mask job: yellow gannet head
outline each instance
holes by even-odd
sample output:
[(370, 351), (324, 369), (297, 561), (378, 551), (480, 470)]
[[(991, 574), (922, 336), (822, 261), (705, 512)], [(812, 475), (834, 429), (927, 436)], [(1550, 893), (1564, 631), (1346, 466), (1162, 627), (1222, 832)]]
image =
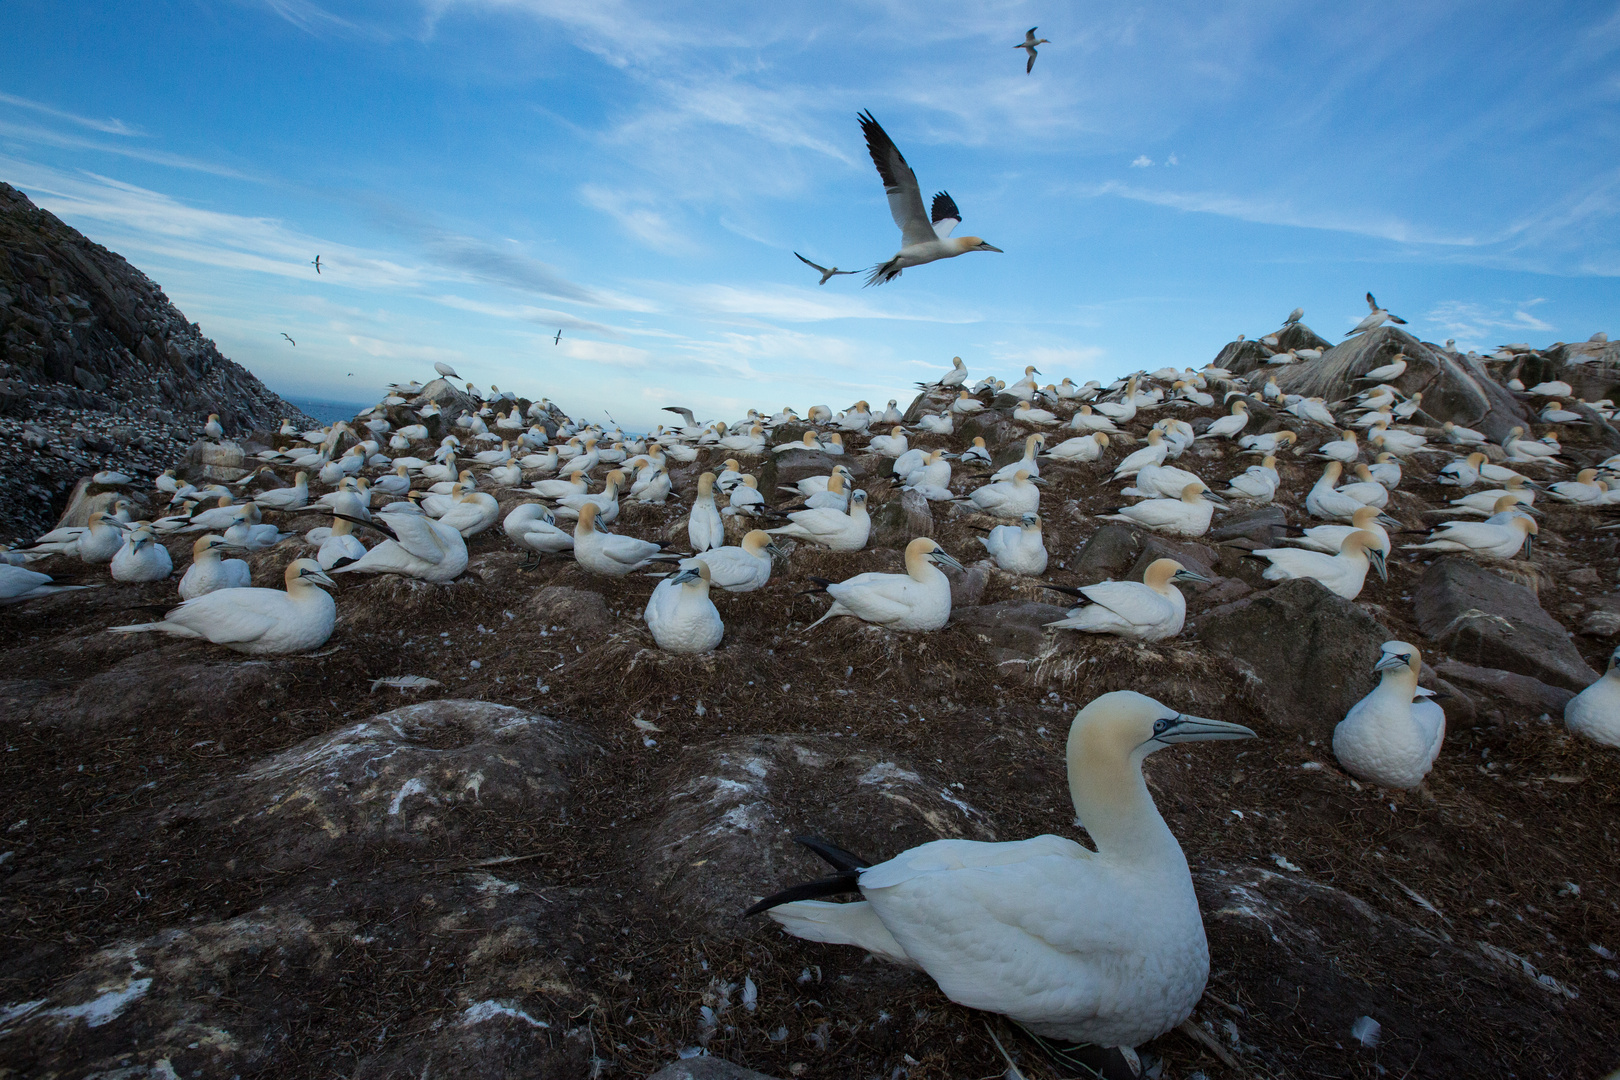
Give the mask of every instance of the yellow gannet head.
[(1421, 671), (1422, 658), (1420, 650), (1416, 646), (1400, 641), (1388, 641), (1381, 645), (1379, 659), (1373, 668), (1373, 672), (1397, 673), (1396, 677), (1409, 676), (1412, 681), (1416, 682)]
[(957, 254), (973, 251), (988, 251), (1001, 253), (1002, 249), (995, 247), (977, 236), (967, 236), (948, 240), (947, 244), (955, 248)]
[(289, 564), (284, 574), (284, 581), (288, 592), (317, 585), (336, 587), (336, 583), (324, 572), (314, 559), (302, 558)]

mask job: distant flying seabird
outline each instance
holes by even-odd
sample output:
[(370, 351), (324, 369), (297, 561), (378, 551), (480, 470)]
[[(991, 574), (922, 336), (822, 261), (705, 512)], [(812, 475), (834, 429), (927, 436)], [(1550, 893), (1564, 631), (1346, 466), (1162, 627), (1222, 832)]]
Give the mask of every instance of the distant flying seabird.
[(1383, 324), (1386, 320), (1397, 324), (1406, 325), (1406, 320), (1392, 314), (1385, 309), (1379, 307), (1372, 293), (1368, 292), (1366, 298), (1371, 313), (1362, 319), (1352, 330), (1346, 333), (1346, 337), (1371, 330)]
[(816, 270), (822, 275), (818, 284), (823, 285), (834, 275), (853, 275), (859, 271), (844, 271), (835, 267), (829, 268), (815, 263), (795, 251), (796, 256), (802, 262)]
[(560, 344), (561, 329), (559, 329), (556, 333), (554, 340), (554, 345)]
[(283, 331), (282, 336), (288, 340), (296, 348), (296, 341)]
[(312, 264), (317, 271), (318, 276), (321, 272), (321, 257), (317, 255)]
[(902, 234), (902, 248), (890, 260), (872, 269), (866, 282), (868, 286), (890, 281), (900, 276), (904, 268), (953, 257), (972, 251), (1003, 251), (975, 236), (951, 238), (950, 234), (961, 220), (960, 212), (950, 196), (942, 191), (934, 196), (931, 216), (924, 208), (916, 176), (888, 135), (868, 111), (858, 115), (870, 154), (884, 184), (892, 215)]
[(1035, 35), (1038, 27), (1032, 27), (1027, 31), (1025, 41), (1015, 45), (1014, 48), (1021, 48), (1026, 50), (1028, 54), (1028, 61), (1026, 67), (1026, 74), (1031, 72), (1037, 56), (1036, 46), (1040, 44), (1049, 43), (1049, 39), (1042, 38), (1036, 39)]

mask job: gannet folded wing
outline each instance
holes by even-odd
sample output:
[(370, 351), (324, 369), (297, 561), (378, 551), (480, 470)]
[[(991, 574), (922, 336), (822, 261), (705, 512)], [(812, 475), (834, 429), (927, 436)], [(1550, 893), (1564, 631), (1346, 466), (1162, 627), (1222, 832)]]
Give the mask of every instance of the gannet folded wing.
[(1112, 611), (1132, 626), (1151, 626), (1165, 620), (1171, 613), (1171, 602), (1140, 583), (1127, 581), (1105, 581), (1079, 589), (1080, 594), (1093, 603)]
[(923, 204), (916, 175), (892, 140), (869, 111), (858, 116), (871, 157), (884, 184), (893, 219), (902, 232), (902, 248), (938, 239), (933, 223)]

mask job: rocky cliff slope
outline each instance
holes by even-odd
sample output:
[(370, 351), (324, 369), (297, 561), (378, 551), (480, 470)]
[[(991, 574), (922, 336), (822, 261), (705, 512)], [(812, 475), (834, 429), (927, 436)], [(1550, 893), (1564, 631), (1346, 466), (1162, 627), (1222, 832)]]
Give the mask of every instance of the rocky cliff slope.
[(303, 416), (242, 367), (224, 357), (144, 273), (35, 205), (19, 191), (0, 182), (0, 537), (33, 534), (52, 523), (75, 479), (103, 468), (149, 474), (169, 466), (214, 412), (228, 433), (279, 425), (282, 418)]

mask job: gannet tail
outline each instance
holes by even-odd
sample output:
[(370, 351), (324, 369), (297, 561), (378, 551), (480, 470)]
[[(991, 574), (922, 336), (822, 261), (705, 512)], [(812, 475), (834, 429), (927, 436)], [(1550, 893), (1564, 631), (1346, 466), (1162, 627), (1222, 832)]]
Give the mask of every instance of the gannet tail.
[(913, 967), (918, 966), (866, 902), (843, 903), (809, 900), (793, 902), (772, 909), (767, 913), (789, 933), (806, 940), (857, 946), (890, 961)]
[(173, 622), (159, 621), (148, 623), (117, 626), (108, 628), (108, 632), (120, 633), (165, 632), (176, 636), (194, 638), (203, 636), (190, 628)]
[(885, 283), (901, 276), (902, 269), (899, 265), (899, 256), (897, 255), (888, 261), (873, 268), (869, 273), (866, 283), (867, 287), (877, 284)]

